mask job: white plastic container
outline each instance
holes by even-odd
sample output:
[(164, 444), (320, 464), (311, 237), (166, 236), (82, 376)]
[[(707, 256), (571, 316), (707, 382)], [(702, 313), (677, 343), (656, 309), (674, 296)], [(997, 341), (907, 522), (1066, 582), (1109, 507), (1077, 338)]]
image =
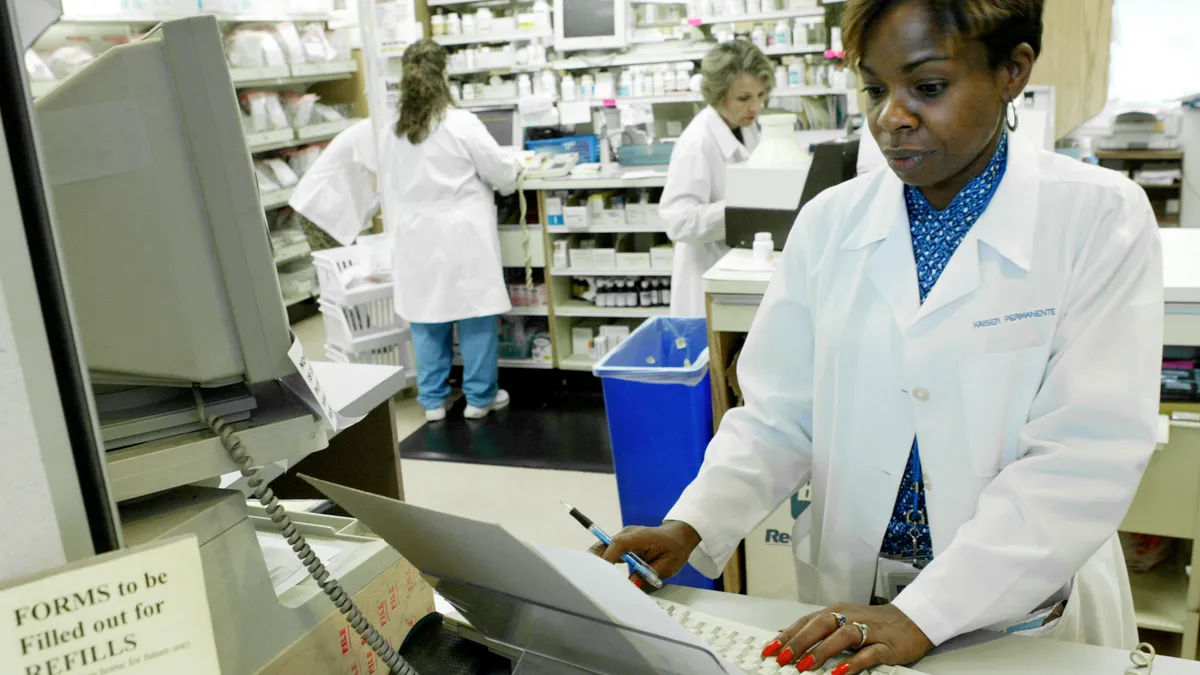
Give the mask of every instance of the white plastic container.
[(750, 15), (755, 15), (763, 13), (762, 0), (746, 0), (746, 13)]
[(789, 85), (788, 71), (784, 66), (780, 65), (775, 70), (774, 76), (775, 80), (775, 89), (786, 89)]
[(653, 83), (653, 94), (656, 96), (663, 96), (666, 92), (665, 78), (663, 70), (655, 68), (652, 81)]
[(475, 22), (478, 33), (491, 33), (494, 29), (494, 14), (489, 8), (481, 8), (475, 12)]
[(676, 65), (676, 91), (681, 92), (685, 92), (689, 90), (689, 83), (694, 65), (689, 62), (681, 62)]
[(620, 74), (617, 91), (619, 97), (629, 97), (633, 95), (633, 75), (631, 70), (625, 70)]
[(746, 0), (725, 0), (725, 14), (731, 16), (744, 16), (747, 12), (747, 5)]
[(767, 32), (761, 24), (756, 24), (751, 33), (751, 42), (760, 49), (766, 49), (768, 46), (768, 39)]
[(436, 37), (446, 35), (447, 25), (447, 20), (445, 15), (440, 13), (431, 17), (430, 22), (432, 35)]
[(590, 74), (585, 74), (580, 78), (579, 85), (579, 90), (580, 98), (585, 100), (593, 98), (595, 94), (595, 77)]
[(551, 5), (545, 0), (536, 0), (533, 6), (533, 12), (536, 29), (540, 31), (547, 31), (552, 28), (551, 15)]
[(523, 73), (518, 76), (518, 96), (523, 97), (529, 97), (533, 95), (533, 85), (532, 80), (529, 74)]
[(793, 59), (788, 68), (788, 74), (789, 86), (794, 87), (800, 87), (805, 85), (804, 62), (798, 59)]
[(677, 91), (676, 76), (676, 71), (669, 65), (662, 66), (664, 85), (664, 94)]
[(474, 35), (477, 31), (477, 20), (474, 14), (464, 14), (461, 19), (462, 34), (467, 35)]
[(540, 77), (541, 94), (553, 94), (557, 92), (558, 82), (555, 72), (551, 70), (542, 70)]
[(463, 30), (462, 21), (460, 15), (456, 13), (450, 13), (446, 19), (446, 35), (454, 36), (461, 35)]
[(781, 20), (775, 25), (774, 36), (774, 44), (777, 46), (787, 46), (791, 43), (792, 31), (791, 27), (786, 20)]
[(753, 260), (757, 265), (766, 266), (772, 264), (774, 257), (774, 246), (772, 234), (769, 232), (760, 232), (755, 234), (755, 239), (753, 245)]
[(561, 96), (563, 101), (573, 101), (578, 100), (578, 91), (575, 79), (571, 73), (567, 73), (561, 80)]

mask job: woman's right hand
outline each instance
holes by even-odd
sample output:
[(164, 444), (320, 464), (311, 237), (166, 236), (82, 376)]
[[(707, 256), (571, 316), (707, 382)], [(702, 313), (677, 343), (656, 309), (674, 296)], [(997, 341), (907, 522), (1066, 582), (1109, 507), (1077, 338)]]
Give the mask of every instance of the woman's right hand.
[(692, 526), (680, 521), (667, 521), (661, 526), (652, 528), (640, 527), (627, 527), (614, 537), (609, 547), (599, 543), (590, 548), (590, 552), (613, 564), (622, 563), (621, 556), (633, 552), (654, 569), (659, 578), (665, 580), (678, 574), (684, 567), (693, 551), (701, 543), (701, 537)]

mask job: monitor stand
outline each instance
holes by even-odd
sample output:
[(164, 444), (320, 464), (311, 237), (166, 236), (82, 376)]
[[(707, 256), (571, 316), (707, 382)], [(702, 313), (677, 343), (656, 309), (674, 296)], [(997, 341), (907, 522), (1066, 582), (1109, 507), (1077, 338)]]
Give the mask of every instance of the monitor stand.
[[(105, 450), (109, 451), (202, 430), (204, 426), (198, 418), (195, 397), (192, 389), (172, 387), (110, 387), (97, 386), (95, 397)], [(258, 404), (247, 385), (237, 384), (200, 390), (205, 406), (206, 414), (220, 416), (227, 422), (238, 422), (248, 420)]]

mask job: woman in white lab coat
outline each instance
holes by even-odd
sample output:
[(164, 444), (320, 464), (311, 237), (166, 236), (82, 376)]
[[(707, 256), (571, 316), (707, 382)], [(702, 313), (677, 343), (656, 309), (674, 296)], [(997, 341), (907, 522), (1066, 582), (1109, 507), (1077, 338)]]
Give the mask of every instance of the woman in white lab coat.
[(338, 134), (321, 153), (314, 164), (303, 176), (293, 192), (289, 205), (343, 246), (349, 246), (362, 233), (370, 218), (378, 208), (379, 198), (376, 187), (377, 161), (374, 130), (370, 119), (364, 119)]
[(748, 533), (811, 477), (813, 504), (797, 522), (793, 539), (803, 600), (828, 607), (783, 631), (762, 654), (805, 671), (848, 649), (859, 651), (832, 673), (852, 675), (877, 664), (908, 664), (955, 635), (984, 628), (1130, 649), (1137, 640), (1128, 578), (1116, 533), (1155, 446), (1162, 345), (1162, 254), (1154, 215), (1143, 191), (1123, 176), (1038, 149), (1021, 135), (1014, 100), (1026, 85), (1041, 46), (1042, 0), (848, 0), (843, 33), (848, 56), (859, 68), (867, 98), (866, 121), (890, 165), (822, 193), (801, 211), (751, 329), (737, 370), (746, 405), (725, 415), (700, 472), (660, 528), (626, 530), (603, 555), (614, 562), (624, 551), (638, 551), (666, 577), (688, 562), (715, 578)]
[(467, 399), (466, 418), (478, 419), (509, 404), (509, 395), (498, 387), (498, 316), (512, 310), (503, 275), (493, 190), (510, 195), (519, 175), (513, 158), (502, 150), (475, 114), (454, 107), (445, 73), (447, 58), (445, 50), (429, 39), (410, 46), (403, 55), (400, 114), (394, 133), (386, 136), (379, 156), (388, 169), (381, 175), (385, 217), (394, 235), (395, 309), (411, 325), (418, 364), (418, 399), (430, 421), (444, 420), (450, 389), (447, 382), (453, 359), (453, 335), (455, 325), (464, 365), (463, 391)]
[(659, 210), (660, 215), (666, 222), (667, 234), (675, 244), (672, 280), (671, 312), (672, 316), (701, 317), (706, 316), (701, 276), (729, 250), (725, 243), (725, 171), (727, 165), (748, 160), (759, 140), (756, 119), (770, 92), (773, 82), (772, 64), (759, 49), (747, 41), (738, 40), (714, 47), (702, 62), (702, 93), (708, 106), (693, 119), (678, 141), (673, 152)]

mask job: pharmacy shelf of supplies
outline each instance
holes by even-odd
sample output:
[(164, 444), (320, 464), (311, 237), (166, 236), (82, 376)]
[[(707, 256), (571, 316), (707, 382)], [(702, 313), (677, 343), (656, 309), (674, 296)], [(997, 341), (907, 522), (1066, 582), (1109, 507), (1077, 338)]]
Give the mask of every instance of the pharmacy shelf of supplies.
[(847, 95), (849, 93), (847, 90), (824, 87), (789, 87), (772, 90), (770, 98), (780, 98), (813, 97)]
[(688, 4), (687, 0), (630, 0), (630, 4), (639, 5), (668, 5), (675, 6)]
[(594, 360), (589, 355), (583, 354), (571, 354), (573, 355), (560, 360), (559, 368), (563, 370), (588, 372), (592, 372), (595, 364)]
[(519, 103), (521, 98), (512, 98), (477, 99), (471, 101), (459, 100), (456, 105), (462, 109), (471, 110), (479, 110), (493, 108), (507, 108), (516, 107)]
[(824, 54), (826, 50), (825, 46), (803, 45), (774, 45), (762, 50), (765, 55), (770, 56), (804, 55), (813, 54)]
[(434, 36), (434, 41), (443, 46), (449, 46), (475, 44), (489, 44), (522, 41), (531, 41), (537, 39), (550, 39), (554, 36), (551, 30), (528, 30), (500, 33), (480, 33), (461, 35)]
[(448, 69), (446, 74), (450, 77), (462, 77), (482, 74), (486, 74), (494, 72), (501, 73), (533, 73), (545, 70), (556, 69), (555, 65), (547, 62), (538, 64), (518, 66), (514, 65), (490, 67), (480, 67), (464, 69)]
[(284, 302), (285, 307), (291, 307), (312, 299), (319, 297), (318, 293), (313, 292), (310, 292), (289, 298), (285, 297), (283, 302)]
[[(562, 317), (628, 318), (648, 318), (658, 316), (665, 316), (669, 314), (669, 307), (611, 307), (603, 308), (584, 301), (572, 300), (559, 303), (555, 305), (555, 315)], [(622, 270), (616, 269), (613, 275), (620, 276)]]
[[(211, 13), (198, 12), (191, 14), (167, 15), (150, 15), (131, 13), (92, 16), (74, 15), (63, 16), (59, 19), (59, 23), (112, 24), (156, 24), (166, 21), (187, 18)], [(334, 20), (334, 16), (327, 14), (298, 14), (288, 13), (252, 14), (214, 14), (219, 23), (252, 23), (265, 22), (276, 23), (288, 21), (295, 22), (326, 22)]]
[(669, 94), (646, 96), (635, 96), (617, 97), (605, 99), (587, 99), (592, 107), (613, 107), (629, 105), (650, 105), (670, 103), (700, 103), (704, 101), (700, 93), (688, 92), (678, 92)]
[(675, 50), (657, 49), (637, 50), (623, 54), (613, 54), (586, 56), (578, 56), (553, 62), (550, 66), (556, 70), (577, 70), (612, 67), (620, 67), (640, 65), (649, 65), (701, 60), (717, 43), (691, 43), (686, 47)]
[[(461, 5), (498, 4), (495, 0), (428, 0), (426, 4), (430, 7), (461, 6)], [(511, 2), (518, 4), (532, 4), (535, 0), (507, 0), (502, 4), (508, 4)]]
[(584, 277), (628, 277), (651, 276), (671, 276), (672, 268), (645, 268), (641, 269), (597, 268), (567, 267), (569, 268), (556, 268), (551, 270), (551, 276)]
[[(231, 71), (235, 88), (242, 89), (257, 87), (284, 87), (350, 79), (357, 73), (357, 64), (353, 61), (337, 63), (336, 68), (310, 74), (277, 76), (265, 75), (261, 77), (256, 77), (256, 71), (267, 71), (271, 69), (237, 69)], [(336, 64), (311, 64), (315, 66), (331, 66)]]
[(814, 20), (823, 19), (825, 15), (825, 10), (821, 8), (809, 9), (785, 10), (766, 13), (730, 15), (721, 15), (688, 19), (684, 23), (695, 26), (734, 23), (763, 23), (795, 18), (810, 18)]
[(666, 233), (665, 227), (642, 226), (636, 225), (591, 225), (585, 228), (569, 228), (564, 226), (546, 227), (547, 233), (551, 235), (594, 234), (605, 234), (646, 233), (650, 234), (661, 233)]
[(1188, 612), (1187, 601), (1189, 578), (1181, 565), (1167, 560), (1148, 572), (1130, 572), (1129, 576), (1134, 603), (1136, 624), (1140, 628), (1179, 634), (1183, 633)]
[(549, 308), (546, 306), (515, 306), (504, 315), (510, 316), (526, 316), (545, 317), (549, 315)]
[(262, 205), (265, 210), (280, 208), (288, 204), (294, 192), (294, 187), (260, 194), (260, 200)]

